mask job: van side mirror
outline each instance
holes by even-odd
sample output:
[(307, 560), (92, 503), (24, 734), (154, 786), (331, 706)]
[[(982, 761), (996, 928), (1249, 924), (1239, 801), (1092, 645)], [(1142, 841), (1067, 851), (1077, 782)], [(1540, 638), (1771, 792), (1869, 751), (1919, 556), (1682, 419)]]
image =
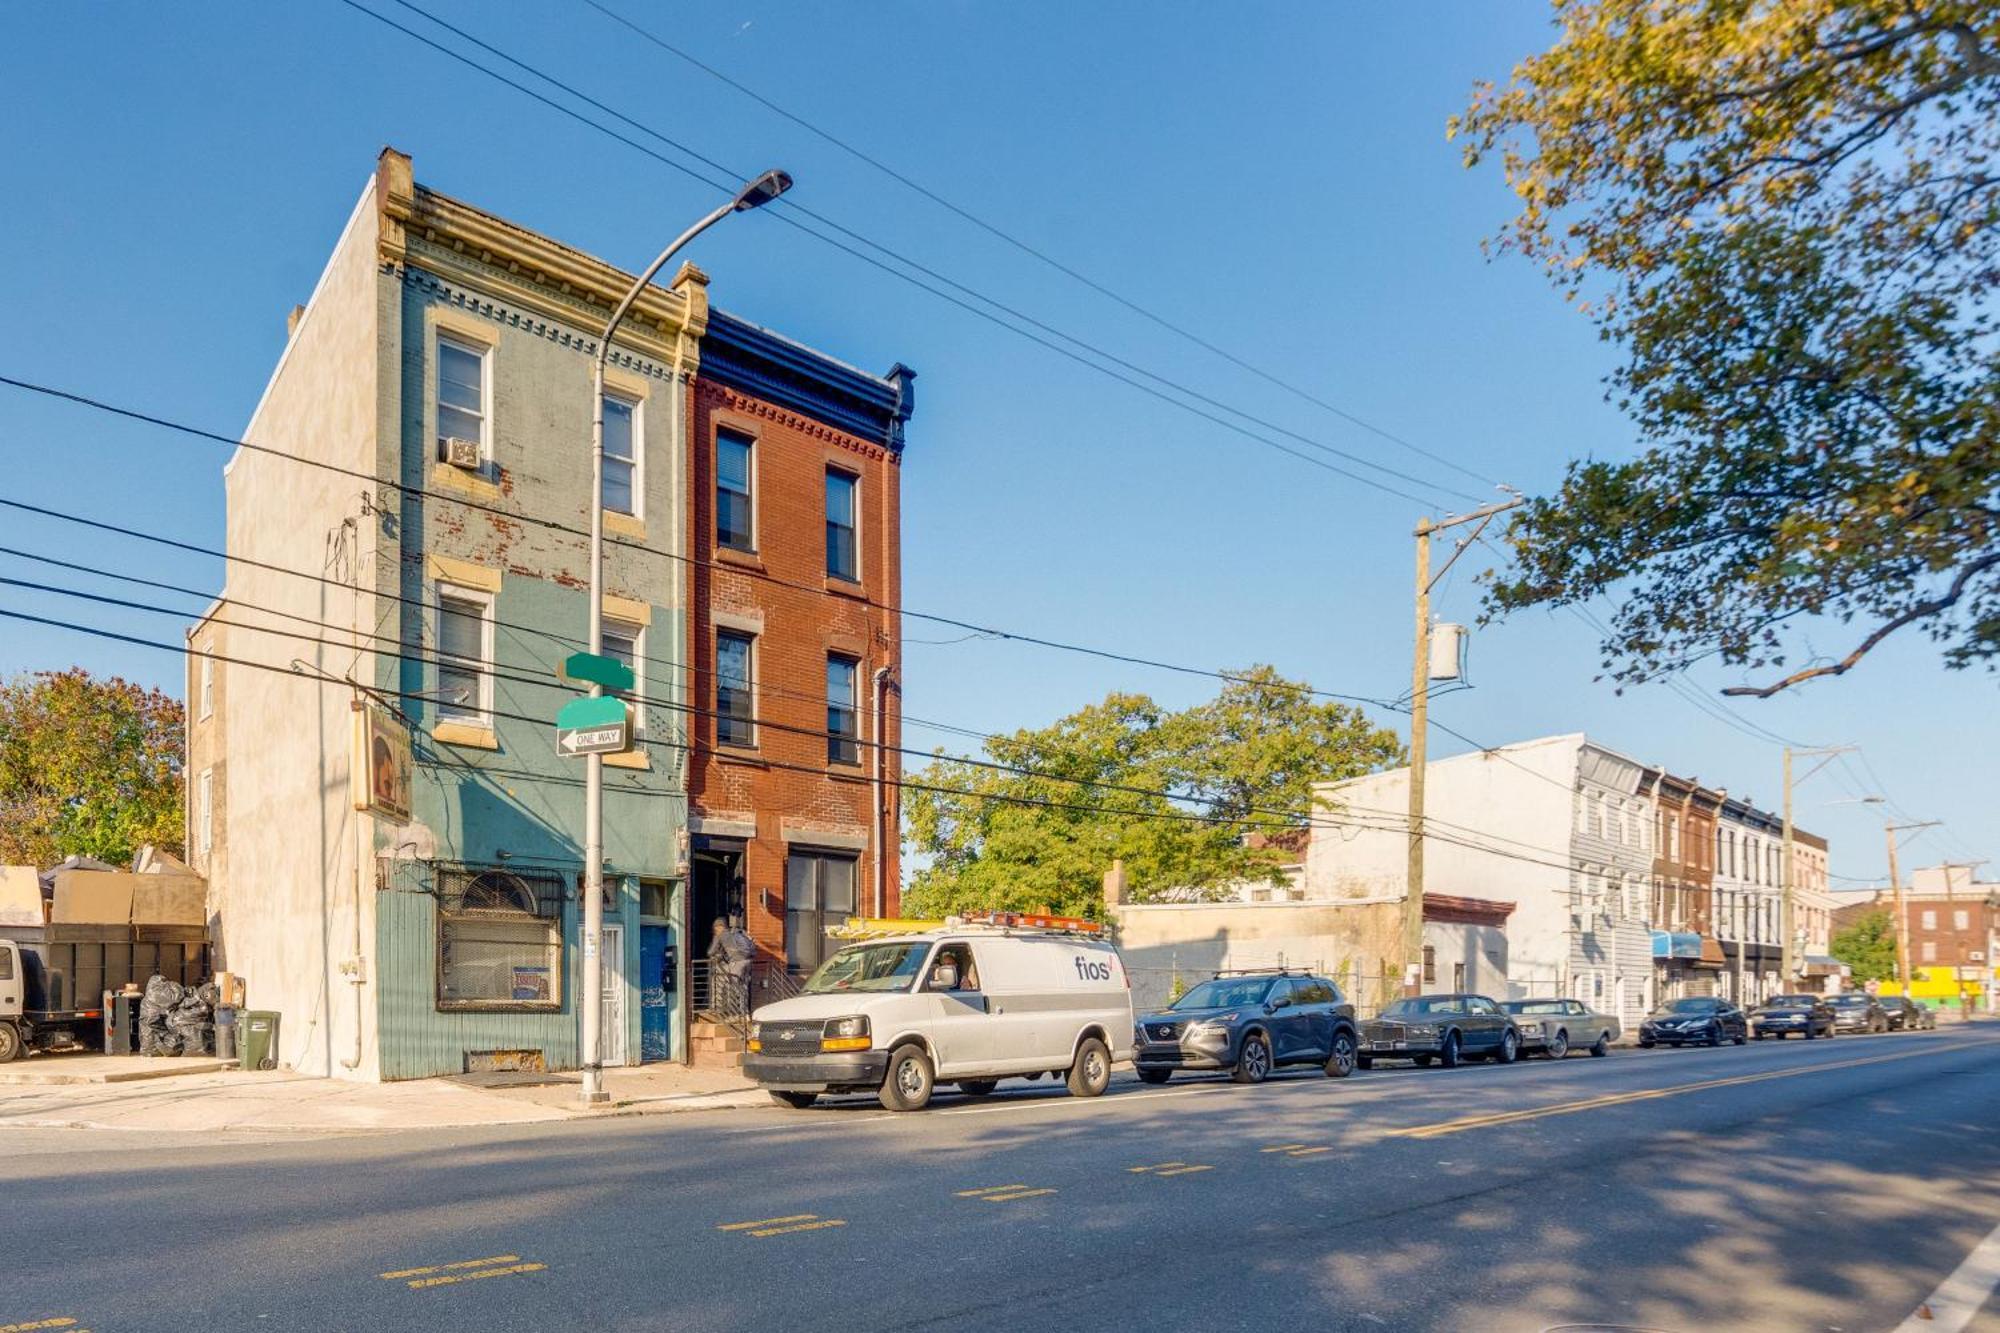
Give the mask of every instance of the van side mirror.
[(958, 986), (958, 971), (954, 963), (942, 962), (934, 966), (930, 979), (930, 988), (934, 990), (955, 990)]

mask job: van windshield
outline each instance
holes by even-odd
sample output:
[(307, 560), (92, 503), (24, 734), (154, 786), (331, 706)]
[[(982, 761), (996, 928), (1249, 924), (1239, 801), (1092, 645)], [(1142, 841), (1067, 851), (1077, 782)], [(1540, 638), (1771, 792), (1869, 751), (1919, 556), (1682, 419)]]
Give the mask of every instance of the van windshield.
[(804, 993), (822, 993), (846, 991), (889, 992), (908, 990), (916, 980), (930, 945), (922, 941), (863, 943), (844, 948), (823, 963), (803, 984)]

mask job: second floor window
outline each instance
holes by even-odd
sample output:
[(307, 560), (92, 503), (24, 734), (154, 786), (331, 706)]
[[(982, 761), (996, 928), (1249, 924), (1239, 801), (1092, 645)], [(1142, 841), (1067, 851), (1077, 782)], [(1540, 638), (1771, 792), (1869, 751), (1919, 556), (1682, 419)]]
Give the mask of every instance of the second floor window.
[(603, 429), (604, 455), (601, 503), (605, 510), (637, 516), (638, 457), (637, 446), (639, 413), (637, 403), (606, 394), (603, 404), (604, 425)]
[(827, 664), (828, 761), (854, 765), (860, 762), (858, 739), (858, 711), (856, 697), (858, 666), (853, 660), (831, 655)]
[(438, 631), (437, 712), (440, 719), (487, 722), (490, 712), (491, 604), (486, 598), (465, 590), (441, 587), (438, 596)]
[(716, 637), (716, 739), (718, 744), (748, 747), (755, 745), (753, 698), (753, 638), (749, 635), (719, 630)]
[(745, 551), (754, 550), (752, 475), (752, 441), (747, 437), (725, 430), (718, 432), (716, 446), (717, 473), (716, 512), (716, 541), (719, 546)]
[(457, 439), (476, 443), (482, 458), (488, 456), (486, 390), (486, 351), (470, 343), (440, 336), (438, 343), (436, 415), (439, 459), (448, 460), (447, 440)]
[(1937, 916), (1935, 910), (1925, 910), (1922, 914), (1922, 928), (1926, 930), (1936, 930)]
[(850, 474), (830, 469), (826, 474), (825, 493), (826, 527), (826, 569), (829, 576), (850, 580), (859, 579), (856, 535), (858, 479)]

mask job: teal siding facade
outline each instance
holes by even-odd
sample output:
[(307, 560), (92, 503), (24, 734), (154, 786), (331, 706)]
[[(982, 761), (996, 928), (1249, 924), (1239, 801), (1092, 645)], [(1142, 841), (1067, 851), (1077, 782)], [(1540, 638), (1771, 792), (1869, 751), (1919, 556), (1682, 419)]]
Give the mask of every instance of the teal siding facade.
[[(555, 678), (561, 658), (583, 646), (587, 628), (588, 553), (585, 538), (546, 526), (589, 529), (591, 336), (421, 268), (414, 243), (407, 267), (382, 269), (382, 473), (403, 483), (380, 498), (377, 583), (404, 600), (380, 602), (403, 644), (402, 658), (377, 655), (375, 685), (400, 697), (413, 742), (412, 821), (405, 827), (378, 822), (375, 993), (380, 1078), (397, 1079), (461, 1073), (484, 1052), (536, 1051), (552, 1070), (577, 1066), (584, 762), (556, 755), (553, 717), (578, 691)], [(605, 766), (606, 926), (620, 928), (623, 1042), (627, 1063), (641, 1053), (640, 880), (663, 881), (677, 913), (685, 812), (679, 663), (687, 659), (670, 517), (683, 498), (669, 448), (677, 398), (670, 368), (616, 351), (613, 364), (647, 386), (638, 423), (644, 536), (623, 535), (606, 556), (606, 586), (629, 615), (643, 606), (638, 653), (642, 767)], [(499, 1005), (477, 1012), (439, 1005), (440, 874), (509, 871), (560, 878), (561, 996), (555, 1008)], [(468, 739), (463, 718), (438, 726), (438, 585), (469, 580), (490, 600), (491, 690), (487, 734)], [(435, 362), (440, 331), (485, 345), (491, 462), (469, 477), (435, 462)]]

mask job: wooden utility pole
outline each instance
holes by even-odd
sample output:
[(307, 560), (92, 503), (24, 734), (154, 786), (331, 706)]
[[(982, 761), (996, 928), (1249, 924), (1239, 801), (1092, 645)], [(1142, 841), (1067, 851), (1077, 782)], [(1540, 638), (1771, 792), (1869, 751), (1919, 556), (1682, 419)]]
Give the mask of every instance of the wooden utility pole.
[(1894, 930), (1897, 972), (1905, 996), (1909, 996), (1912, 980), (1908, 950), (1908, 922), (1907, 903), (1898, 868), (1898, 833), (1935, 826), (1939, 821), (1928, 821), (1900, 824), (1885, 822), (1885, 836), (1887, 844), (1887, 863), (1893, 896), (1894, 914)]
[(1855, 748), (1851, 746), (1810, 747), (1796, 750), (1788, 745), (1783, 750), (1783, 845), (1782, 858), (1781, 963), (1784, 989), (1789, 991), (1797, 988), (1797, 942), (1795, 938), (1796, 891), (1793, 806), (1793, 760), (1795, 754), (1820, 756), (1820, 762), (1807, 772), (1804, 779), (1809, 779), (1840, 755)]
[[(1436, 521), (1422, 516), (1413, 531), (1416, 541), (1415, 598), (1415, 635), (1410, 716), (1408, 803), (1407, 894), (1403, 927), (1403, 953), (1406, 989), (1422, 987), (1423, 901), (1425, 875), (1425, 786), (1427, 769), (1428, 683), (1431, 676), (1430, 591), (1496, 515), (1523, 503), (1518, 497)], [(1479, 525), (1457, 543), (1451, 555), (1434, 576), (1431, 572), (1430, 535), (1471, 522)]]

